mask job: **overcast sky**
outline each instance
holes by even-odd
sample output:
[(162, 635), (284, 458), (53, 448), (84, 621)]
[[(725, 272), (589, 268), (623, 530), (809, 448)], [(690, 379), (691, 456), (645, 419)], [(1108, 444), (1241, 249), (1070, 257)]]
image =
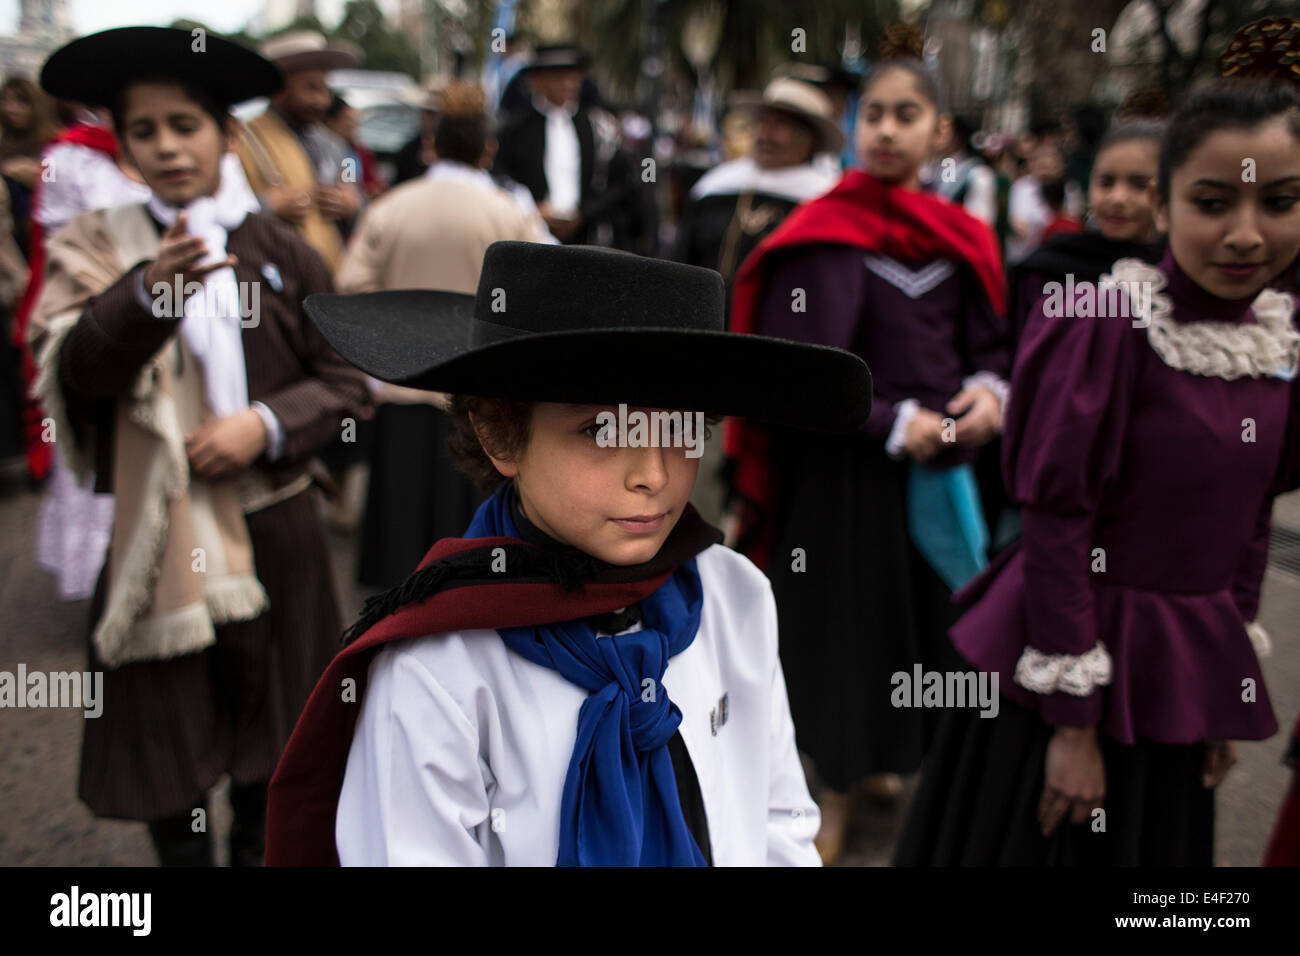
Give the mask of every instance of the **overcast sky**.
[[(214, 30), (230, 32), (240, 29), (264, 6), (264, 0), (121, 0), (69, 0), (72, 25), (79, 33), (89, 33), (114, 27), (140, 25), (166, 25), (176, 19), (189, 18), (204, 22)], [(19, 0), (0, 0), (0, 35), (14, 35), (17, 30), (20, 5)], [(332, 25), (340, 18), (344, 0), (317, 0), (318, 14), (327, 25)]]

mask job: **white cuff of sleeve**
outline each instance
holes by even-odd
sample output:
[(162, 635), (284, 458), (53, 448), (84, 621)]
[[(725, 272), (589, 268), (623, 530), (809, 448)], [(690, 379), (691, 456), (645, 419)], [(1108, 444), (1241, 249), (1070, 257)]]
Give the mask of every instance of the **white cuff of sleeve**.
[(282, 455), (284, 442), (284, 430), (282, 424), (268, 406), (261, 402), (253, 402), (249, 405), (263, 419), (268, 435), (268, 441), (265, 454), (269, 461), (274, 461)]
[(987, 388), (995, 394), (999, 401), (999, 413), (998, 432), (1002, 433), (1004, 426), (1006, 409), (1010, 391), (1010, 383), (990, 371), (979, 371), (965, 378), (962, 383), (963, 390), (974, 386), (981, 386)]
[(894, 407), (896, 418), (885, 444), (885, 451), (892, 459), (901, 459), (904, 455), (904, 447), (907, 429), (913, 417), (920, 407), (918, 400), (909, 398), (897, 403)]
[(1262, 658), (1272, 656), (1272, 644), (1269, 634), (1256, 619), (1245, 624), (1246, 631), (1257, 657)]
[(141, 266), (138, 270), (138, 278), (133, 284), (136, 299), (139, 305), (157, 318), (170, 319), (168, 315), (158, 315), (155, 311), (155, 304), (157, 300), (151, 294), (145, 283), (145, 267)]
[(1080, 697), (1090, 695), (1100, 687), (1112, 683), (1112, 661), (1103, 644), (1099, 643), (1084, 655), (1060, 655), (1046, 654), (1030, 646), (1026, 646), (1016, 665), (1013, 682), (1037, 694), (1061, 692)]

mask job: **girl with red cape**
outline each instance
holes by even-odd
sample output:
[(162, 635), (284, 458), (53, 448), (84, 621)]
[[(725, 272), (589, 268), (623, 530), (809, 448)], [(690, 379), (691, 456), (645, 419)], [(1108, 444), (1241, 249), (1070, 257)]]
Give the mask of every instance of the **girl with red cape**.
[(851, 170), (831, 192), (800, 207), (749, 256), (736, 277), (732, 329), (846, 348), (862, 356), (873, 372), (874, 400), (870, 418), (858, 436), (813, 437), (729, 421), (723, 443), (732, 467), (731, 491), (738, 547), (768, 572), (778, 599), (782, 654), (799, 745), (820, 776), (823, 826), (818, 845), (828, 863), (840, 854), (854, 786), (895, 797), (898, 774), (918, 769), (931, 723), (923, 711), (896, 704), (897, 675), (942, 669), (954, 654), (945, 633), (953, 618), (950, 591), (981, 566), (985, 541), (958, 534), (959, 518), (970, 517), (972, 529), (983, 528), (970, 465), (978, 448), (996, 435), (1009, 365), (1003, 321), (1003, 274), (994, 236), (987, 226), (946, 200), (921, 191), (917, 172), (936, 144), (939, 114), (937, 90), (917, 54), (920, 39), (894, 33), (886, 43), (911, 48), (912, 55), (889, 57), (867, 78), (856, 142), (866, 170)]

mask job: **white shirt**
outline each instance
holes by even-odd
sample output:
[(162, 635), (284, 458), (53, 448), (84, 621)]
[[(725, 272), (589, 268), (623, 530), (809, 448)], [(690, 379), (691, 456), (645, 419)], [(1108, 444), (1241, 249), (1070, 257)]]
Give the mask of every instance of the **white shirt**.
[(533, 101), (535, 108), (546, 118), (544, 168), (548, 192), (547, 199), (555, 212), (577, 212), (580, 200), (581, 174), (581, 151), (574, 120), (578, 107), (556, 106), (543, 98), (534, 95)]
[[(561, 796), (576, 736), (578, 712), (588, 693), (556, 673), (510, 651), (495, 631), (469, 631), (404, 641), (379, 651), (372, 663), (349, 755), (336, 818), (336, 843), (342, 865), (554, 865), (558, 855)], [(661, 683), (684, 715), (679, 730), (698, 777), (715, 865), (821, 865), (812, 841), (821, 823), (799, 760), (777, 648), (777, 612), (768, 579), (742, 555), (716, 544), (697, 556), (704, 596), (699, 632), (690, 646), (670, 660)]]

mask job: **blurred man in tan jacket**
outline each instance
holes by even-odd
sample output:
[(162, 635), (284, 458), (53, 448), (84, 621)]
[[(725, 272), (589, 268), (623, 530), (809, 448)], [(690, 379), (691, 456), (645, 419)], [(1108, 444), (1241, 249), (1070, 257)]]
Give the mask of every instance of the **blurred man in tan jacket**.
[[(436, 159), (423, 176), (393, 188), (366, 209), (351, 240), (336, 280), (341, 293), (420, 288), (475, 294), (486, 247), (498, 240), (552, 241), (530, 199), (520, 198), (500, 187), (486, 171), (496, 147), (480, 86), (454, 82), (444, 91), (444, 109), (435, 130)], [(448, 429), (442, 394), (373, 382), (378, 409), (373, 423), (370, 482), (362, 531), (358, 579), (368, 586), (388, 586), (402, 581), (439, 537), (462, 534), (480, 497), (468, 480), (453, 468), (443, 449)]]
[(343, 246), (337, 221), (353, 219), (361, 208), (360, 169), (348, 169), (348, 151), (345, 144), (322, 124), (333, 96), (326, 82), (326, 71), (357, 65), (357, 57), (347, 49), (327, 47), (325, 37), (312, 31), (297, 31), (273, 39), (264, 44), (260, 53), (275, 64), (284, 75), (284, 87), (272, 96), (267, 111), (246, 124), (238, 153), (246, 175), (264, 210), (294, 226), (334, 271), (338, 267)]

